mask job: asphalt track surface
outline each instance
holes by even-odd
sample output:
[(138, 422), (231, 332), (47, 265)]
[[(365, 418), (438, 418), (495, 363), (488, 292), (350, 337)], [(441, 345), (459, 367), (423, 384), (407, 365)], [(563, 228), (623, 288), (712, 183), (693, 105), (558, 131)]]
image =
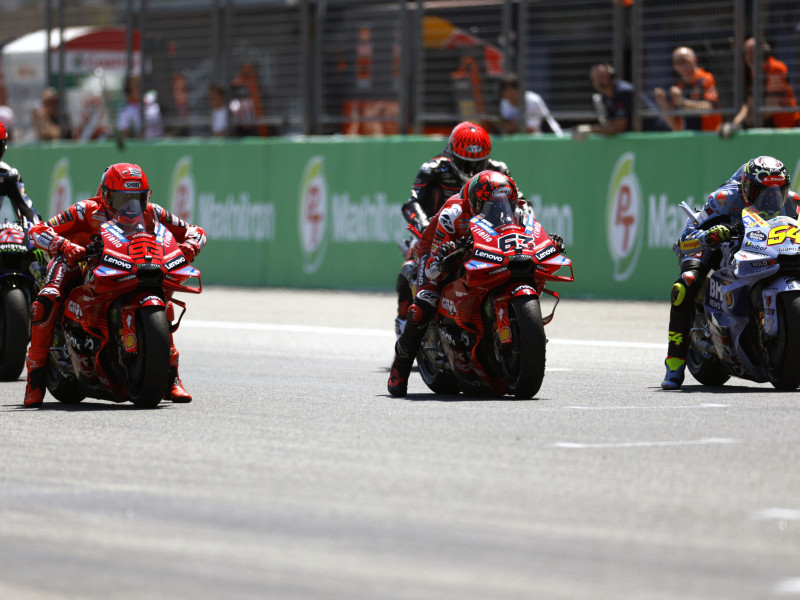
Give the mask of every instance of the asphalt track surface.
[(769, 385), (732, 381), (720, 388), (704, 388), (689, 378), (681, 393), (660, 390), (668, 304), (563, 300), (547, 330), (549, 338), (546, 379), (535, 401), (480, 400), (432, 395), (414, 372), (407, 400), (388, 397), (385, 387), (392, 351), (394, 298), (390, 294), (208, 288), (200, 297), (186, 296), (190, 308), (176, 338), (182, 353), (182, 376), (196, 401), (146, 410), (91, 399), (71, 408), (48, 397), (42, 410), (21, 410), (24, 381), (2, 384), (0, 460), (0, 598), (7, 599), (513, 599), (751, 599), (800, 597), (800, 393), (776, 393)]

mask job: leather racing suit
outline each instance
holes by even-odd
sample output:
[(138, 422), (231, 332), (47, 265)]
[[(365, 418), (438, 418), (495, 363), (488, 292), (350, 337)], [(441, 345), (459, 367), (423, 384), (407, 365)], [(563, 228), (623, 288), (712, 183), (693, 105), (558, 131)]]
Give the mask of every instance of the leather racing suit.
[[(84, 247), (89, 244), (93, 235), (97, 234), (100, 226), (112, 217), (103, 200), (99, 196), (74, 204), (54, 217), (31, 228), (30, 237), (34, 245), (50, 253), (53, 257), (48, 266), (45, 282), (31, 308), (32, 329), (30, 346), (27, 356), (29, 386), (44, 388), (44, 367), (48, 358), (54, 329), (64, 299), (72, 288), (80, 282), (80, 268), (69, 260), (60, 250), (71, 243)], [(144, 215), (146, 224), (149, 229), (157, 219), (172, 233), (189, 261), (193, 260), (195, 254), (204, 246), (206, 239), (204, 230), (197, 226), (188, 224), (159, 205), (148, 203)], [(170, 380), (173, 390), (176, 383), (185, 396), (181, 398), (167, 397), (179, 401), (190, 401), (191, 397), (183, 390), (177, 375), (179, 355), (170, 335)], [(173, 307), (167, 296), (167, 316), (171, 321), (173, 317)]]
[(26, 194), (24, 184), (18, 170), (4, 162), (0, 161), (0, 206), (2, 206), (2, 197), (7, 197), (11, 202), (14, 208), (19, 215), (24, 217), (32, 224), (42, 221), (39, 216), (33, 208), (32, 201)]
[[(689, 335), (694, 318), (695, 302), (698, 292), (710, 270), (718, 267), (721, 256), (720, 250), (714, 247), (704, 247), (702, 240), (717, 225), (730, 225), (741, 222), (742, 211), (747, 205), (741, 191), (741, 178), (744, 164), (720, 187), (710, 195), (694, 223), (690, 217), (676, 247), (680, 256), (680, 275), (672, 287), (667, 360), (674, 359), (685, 360), (688, 352)], [(800, 202), (800, 196), (789, 190), (787, 200), (777, 214), (797, 218), (797, 209)]]
[[(432, 215), (436, 215), (446, 202), (461, 189), (465, 183), (449, 157), (443, 153), (422, 164), (412, 187), (410, 198), (401, 208), (404, 218), (422, 234), (426, 230)], [(398, 294), (397, 315), (395, 322), (395, 330), (398, 337), (406, 325), (407, 311), (413, 300), (413, 293), (409, 284), (409, 276), (413, 278), (416, 265), (413, 255), (416, 240), (409, 245), (407, 256), (396, 282), (396, 290)], [(485, 169), (510, 175), (506, 163), (489, 158)], [(418, 256), (421, 254), (416, 250)]]

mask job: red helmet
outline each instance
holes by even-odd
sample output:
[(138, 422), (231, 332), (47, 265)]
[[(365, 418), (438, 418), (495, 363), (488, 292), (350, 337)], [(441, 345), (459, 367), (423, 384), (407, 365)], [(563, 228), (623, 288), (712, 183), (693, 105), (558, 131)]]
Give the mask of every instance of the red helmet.
[(469, 178), (486, 168), (491, 150), (491, 141), (487, 132), (480, 126), (470, 122), (462, 122), (452, 130), (445, 153), (451, 160), (463, 182), (467, 182)]
[(7, 146), (8, 134), (4, 124), (0, 121), (0, 159), (1, 161)]
[[(518, 191), (516, 184), (511, 177), (496, 171), (487, 170), (477, 174), (470, 180), (468, 188), (468, 198), (474, 215), (481, 213), (486, 203), (503, 204), (510, 208), (512, 217), (517, 203)], [(504, 205), (502, 210), (506, 210)]]
[(140, 166), (130, 163), (118, 163), (108, 167), (101, 178), (100, 189), (100, 195), (107, 208), (113, 214), (127, 202), (133, 199), (139, 200), (144, 211), (151, 194), (150, 187), (146, 175)]

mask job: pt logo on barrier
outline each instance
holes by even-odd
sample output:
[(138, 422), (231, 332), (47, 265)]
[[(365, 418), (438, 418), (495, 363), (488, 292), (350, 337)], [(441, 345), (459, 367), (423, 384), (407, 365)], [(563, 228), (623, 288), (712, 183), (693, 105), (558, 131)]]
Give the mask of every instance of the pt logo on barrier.
[(193, 223), (195, 220), (195, 181), (192, 172), (192, 158), (189, 156), (183, 156), (176, 163), (172, 171), (170, 188), (172, 201), (171, 203), (173, 216), (174, 215), (188, 223)]
[(51, 178), (50, 197), (50, 215), (56, 215), (65, 210), (74, 203), (73, 196), (72, 184), (70, 176), (70, 160), (65, 157), (58, 160), (54, 166)]
[(640, 184), (634, 172), (634, 164), (635, 154), (627, 152), (620, 157), (612, 173), (609, 184), (607, 210), (607, 235), (609, 251), (614, 265), (614, 281), (624, 281), (630, 278), (635, 269), (643, 245), (644, 237), (643, 227), (644, 221), (643, 197)]
[(318, 270), (324, 259), (327, 246), (327, 235), (328, 193), (327, 184), (324, 174), (324, 156), (313, 156), (306, 164), (301, 180), (299, 192), (299, 229), (301, 249), (303, 254), (303, 268), (305, 273), (313, 273)]

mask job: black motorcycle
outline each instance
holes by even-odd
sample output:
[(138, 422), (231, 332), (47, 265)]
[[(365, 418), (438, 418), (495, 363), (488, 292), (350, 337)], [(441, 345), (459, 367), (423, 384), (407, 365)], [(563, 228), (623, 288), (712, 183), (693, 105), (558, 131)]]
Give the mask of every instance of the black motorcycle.
[(23, 216), (18, 222), (0, 221), (0, 381), (12, 381), (17, 379), (23, 371), (31, 331), (30, 318), (30, 307), (37, 294), (44, 279), (44, 274), (49, 258), (44, 251), (32, 248), (27, 235), (30, 224)]

